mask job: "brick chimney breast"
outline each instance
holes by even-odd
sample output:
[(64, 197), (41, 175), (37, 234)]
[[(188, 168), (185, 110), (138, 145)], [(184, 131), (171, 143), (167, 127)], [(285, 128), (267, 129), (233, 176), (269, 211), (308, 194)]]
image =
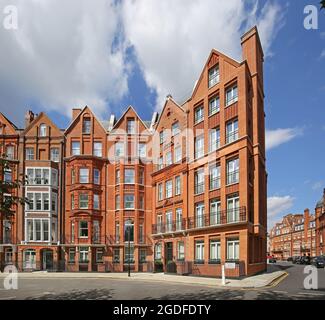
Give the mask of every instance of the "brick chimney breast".
[(35, 117), (34, 113), (30, 110), (28, 110), (25, 115), (25, 128), (27, 128), (32, 121), (33, 121)]

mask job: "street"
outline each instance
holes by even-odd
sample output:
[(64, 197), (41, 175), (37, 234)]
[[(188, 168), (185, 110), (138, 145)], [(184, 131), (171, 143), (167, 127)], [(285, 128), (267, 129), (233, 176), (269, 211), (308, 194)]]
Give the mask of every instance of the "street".
[(19, 290), (0, 290), (0, 300), (11, 300), (20, 299), (33, 300), (37, 299), (54, 300), (148, 300), (156, 299), (169, 300), (279, 300), (320, 299), (325, 301), (325, 269), (318, 269), (318, 290), (305, 290), (303, 284), (306, 276), (303, 272), (305, 266), (295, 265), (285, 263), (278, 263), (277, 267), (286, 271), (289, 275), (278, 284), (269, 288), (255, 289), (243, 289), (217, 288), (206, 286), (201, 286), (188, 284), (147, 282), (132, 281), (132, 278), (126, 280), (104, 279), (52, 279), (48, 278), (44, 279), (20, 279), (18, 283)]

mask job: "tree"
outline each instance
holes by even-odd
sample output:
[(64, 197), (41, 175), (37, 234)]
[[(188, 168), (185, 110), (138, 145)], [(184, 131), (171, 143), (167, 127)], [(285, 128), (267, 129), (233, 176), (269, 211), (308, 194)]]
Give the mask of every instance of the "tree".
[(320, 5), (321, 3), (321, 10), (324, 9), (325, 9), (325, 0), (321, 0)]
[(5, 219), (9, 219), (15, 214), (15, 210), (12, 209), (19, 204), (24, 204), (28, 202), (27, 198), (23, 198), (15, 195), (20, 187), (24, 183), (18, 180), (14, 181), (6, 181), (5, 176), (7, 172), (10, 172), (12, 165), (12, 161), (7, 158), (6, 154), (3, 154), (0, 158), (0, 221)]

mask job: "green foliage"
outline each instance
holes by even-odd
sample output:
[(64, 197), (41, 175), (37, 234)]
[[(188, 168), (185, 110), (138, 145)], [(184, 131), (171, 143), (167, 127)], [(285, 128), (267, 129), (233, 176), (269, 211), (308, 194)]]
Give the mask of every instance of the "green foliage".
[(19, 204), (25, 204), (28, 200), (15, 195), (22, 184), (22, 181), (17, 180), (15, 181), (4, 181), (5, 171), (12, 169), (12, 161), (8, 159), (6, 155), (2, 154), (0, 158), (0, 213), (0, 217), (4, 219), (9, 218), (14, 215), (15, 211), (13, 208)]

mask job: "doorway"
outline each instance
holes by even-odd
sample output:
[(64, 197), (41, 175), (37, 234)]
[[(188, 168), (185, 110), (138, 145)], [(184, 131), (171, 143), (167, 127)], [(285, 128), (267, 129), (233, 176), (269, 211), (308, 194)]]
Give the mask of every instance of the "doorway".
[(53, 270), (53, 251), (51, 250), (43, 250), (42, 255), (42, 269), (45, 270)]

